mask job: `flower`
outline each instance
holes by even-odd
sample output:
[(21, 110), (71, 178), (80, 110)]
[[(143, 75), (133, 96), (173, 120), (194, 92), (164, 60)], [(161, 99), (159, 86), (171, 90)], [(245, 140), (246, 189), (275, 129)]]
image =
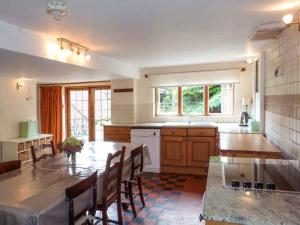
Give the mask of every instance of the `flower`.
[(63, 141), (61, 146), (61, 150), (67, 153), (68, 155), (73, 153), (80, 152), (81, 152), (83, 145), (83, 143), (79, 140), (72, 136)]

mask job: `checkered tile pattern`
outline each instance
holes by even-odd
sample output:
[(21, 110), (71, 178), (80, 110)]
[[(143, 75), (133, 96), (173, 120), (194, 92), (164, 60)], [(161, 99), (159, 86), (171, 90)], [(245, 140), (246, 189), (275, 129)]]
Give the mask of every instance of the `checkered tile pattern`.
[[(201, 208), (200, 204), (202, 200), (203, 185), (205, 187), (205, 179), (201, 177), (180, 175), (175, 175), (155, 174), (145, 173), (143, 179), (143, 189), (146, 207), (142, 208), (139, 196), (136, 196), (135, 203), (138, 215), (136, 219), (133, 217), (130, 206), (127, 210), (123, 212), (123, 219), (124, 225), (160, 225), (187, 224), (185, 223), (176, 223), (176, 218), (179, 214), (178, 210), (180, 210), (180, 204), (184, 205), (183, 207), (188, 209), (190, 200), (199, 203), (196, 208), (192, 203), (190, 213), (186, 213), (186, 220), (189, 220), (189, 214), (194, 222), (188, 225), (200, 224), (198, 218), (201, 212)], [(109, 211), (109, 217), (116, 220), (116, 209), (114, 205)], [(185, 196), (192, 196), (192, 200), (188, 199), (185, 200)]]

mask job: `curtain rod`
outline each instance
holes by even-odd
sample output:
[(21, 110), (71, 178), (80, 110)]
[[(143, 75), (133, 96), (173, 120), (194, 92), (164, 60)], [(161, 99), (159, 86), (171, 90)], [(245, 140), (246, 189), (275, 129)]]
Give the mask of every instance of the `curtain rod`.
[(145, 74), (145, 78), (149, 78), (149, 76), (162, 75), (168, 75), (184, 73), (188, 73), (203, 72), (216, 71), (233, 70), (240, 70), (241, 72), (245, 72), (246, 70), (246, 68), (244, 67), (235, 67), (237, 68), (233, 68), (217, 69), (207, 69), (199, 70), (195, 70), (180, 72), (168, 72), (152, 73), (147, 73)]

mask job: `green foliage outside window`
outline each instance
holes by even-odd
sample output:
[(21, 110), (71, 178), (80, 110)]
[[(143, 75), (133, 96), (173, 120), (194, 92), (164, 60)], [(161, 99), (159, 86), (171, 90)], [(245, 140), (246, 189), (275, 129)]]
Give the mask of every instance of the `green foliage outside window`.
[(213, 86), (209, 86), (209, 113), (221, 113), (221, 85), (211, 85)]
[(203, 86), (185, 86), (187, 87), (182, 87), (182, 105), (183, 109), (182, 110), (183, 114), (187, 114), (188, 113), (196, 115), (199, 115), (204, 113), (204, 109), (203, 88), (204, 90)]
[(166, 88), (161, 88), (157, 89), (159, 90), (159, 113), (164, 114), (168, 114), (177, 113), (178, 101), (178, 92), (177, 87), (164, 87)]

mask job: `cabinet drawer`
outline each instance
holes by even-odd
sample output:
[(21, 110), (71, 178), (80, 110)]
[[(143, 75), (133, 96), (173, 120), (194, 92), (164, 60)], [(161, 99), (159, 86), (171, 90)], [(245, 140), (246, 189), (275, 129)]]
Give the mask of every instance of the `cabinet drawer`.
[(118, 134), (106, 134), (104, 135), (104, 139), (105, 141), (118, 142), (123, 142), (130, 143), (131, 141), (130, 135)]
[(200, 136), (208, 137), (212, 137), (216, 136), (216, 129), (210, 128), (189, 128), (188, 131), (188, 136), (195, 136), (202, 137)]
[(104, 133), (107, 134), (126, 134), (130, 135), (130, 133), (131, 129), (128, 127), (110, 127), (106, 126), (104, 129)]
[(163, 136), (186, 136), (186, 129), (184, 128), (162, 128), (161, 132)]

